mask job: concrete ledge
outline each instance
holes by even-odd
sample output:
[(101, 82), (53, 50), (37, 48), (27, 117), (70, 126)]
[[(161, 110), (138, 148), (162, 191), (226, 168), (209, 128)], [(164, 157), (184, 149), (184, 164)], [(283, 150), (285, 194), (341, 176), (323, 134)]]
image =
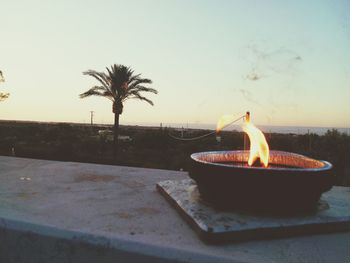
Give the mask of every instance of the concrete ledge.
[(177, 213), (155, 189), (155, 184), (160, 181), (182, 179), (187, 178), (187, 174), (183, 172), (102, 165), (50, 161), (5, 157), (0, 157), (0, 262), (137, 262), (347, 262), (350, 258), (350, 232), (341, 233), (239, 243), (223, 245), (207, 245), (200, 241), (195, 234)]
[(119, 262), (205, 262), (233, 262), (231, 260), (213, 256), (208, 254), (204, 255), (168, 247), (162, 247), (135, 241), (80, 232), (64, 230), (44, 225), (38, 225), (22, 221), (1, 218), (0, 223), (0, 262), (48, 262), (52, 263), (61, 262)]

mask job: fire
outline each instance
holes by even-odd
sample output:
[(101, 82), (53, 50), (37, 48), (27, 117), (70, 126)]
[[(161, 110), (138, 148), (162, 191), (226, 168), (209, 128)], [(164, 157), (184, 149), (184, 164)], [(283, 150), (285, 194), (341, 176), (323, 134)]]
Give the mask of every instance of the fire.
[(249, 156), (248, 163), (249, 166), (253, 165), (255, 161), (259, 158), (264, 167), (268, 167), (269, 157), (269, 147), (267, 143), (266, 139), (264, 135), (255, 125), (251, 123), (249, 113), (247, 113), (245, 120), (245, 121), (242, 127), (244, 132), (248, 135), (250, 142), (250, 152)]
[(217, 134), (219, 132), (228, 125), (234, 121), (237, 116), (233, 115), (224, 115), (218, 120), (216, 130)]
[[(242, 127), (244, 132), (248, 135), (250, 142), (250, 150), (248, 162), (248, 166), (252, 166), (259, 157), (261, 163), (264, 167), (268, 167), (269, 157), (269, 147), (267, 143), (266, 139), (264, 135), (255, 125), (251, 123), (250, 118), (250, 114), (248, 111), (245, 117), (245, 121)], [(228, 125), (244, 117), (243, 116), (235, 120), (237, 116), (233, 115), (224, 115), (218, 120), (217, 125), (216, 132), (219, 132)]]

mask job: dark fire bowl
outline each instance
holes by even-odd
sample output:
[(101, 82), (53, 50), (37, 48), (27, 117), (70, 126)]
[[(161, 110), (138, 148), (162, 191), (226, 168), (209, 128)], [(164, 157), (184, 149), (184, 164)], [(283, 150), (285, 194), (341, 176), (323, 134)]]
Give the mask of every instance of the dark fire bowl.
[(316, 160), (302, 155), (280, 151), (270, 151), (269, 167), (250, 167), (246, 165), (249, 155), (249, 151), (215, 151), (209, 152), (192, 153), (191, 157), (191, 167), (189, 176), (196, 181), (202, 199), (208, 202), (214, 207), (228, 209), (240, 209), (257, 212), (290, 213), (307, 211), (311, 211), (315, 209), (322, 193), (329, 190), (334, 183), (335, 179), (332, 173), (332, 166), (329, 162)]

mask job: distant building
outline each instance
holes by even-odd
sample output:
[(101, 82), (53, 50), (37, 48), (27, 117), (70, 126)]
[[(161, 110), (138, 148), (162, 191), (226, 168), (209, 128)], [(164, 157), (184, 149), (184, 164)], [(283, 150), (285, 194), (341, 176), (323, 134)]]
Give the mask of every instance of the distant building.
[(130, 136), (120, 135), (118, 136), (118, 140), (127, 142), (131, 142), (132, 140), (132, 138)]
[[(106, 129), (104, 130), (99, 130), (98, 133), (101, 138), (104, 137), (106, 141), (113, 141), (114, 138), (113, 135), (114, 134), (112, 130)], [(130, 142), (132, 141), (132, 138), (130, 136), (126, 135), (118, 135), (118, 139), (119, 141)]]
[(108, 129), (103, 129), (105, 130), (98, 130), (98, 134), (101, 136), (105, 135), (105, 136), (109, 135), (113, 135), (113, 131)]

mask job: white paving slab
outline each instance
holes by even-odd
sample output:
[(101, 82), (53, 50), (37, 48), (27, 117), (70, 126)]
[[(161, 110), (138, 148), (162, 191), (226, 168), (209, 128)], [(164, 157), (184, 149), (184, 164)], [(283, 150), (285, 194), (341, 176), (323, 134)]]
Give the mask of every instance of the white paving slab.
[(350, 232), (270, 240), (254, 241), (221, 245), (209, 245), (202, 242), (178, 214), (156, 190), (155, 186), (158, 181), (182, 179), (187, 178), (187, 173), (183, 172), (115, 166), (38, 160), (0, 156), (0, 262), (116, 262), (122, 258), (121, 262), (350, 262)]

